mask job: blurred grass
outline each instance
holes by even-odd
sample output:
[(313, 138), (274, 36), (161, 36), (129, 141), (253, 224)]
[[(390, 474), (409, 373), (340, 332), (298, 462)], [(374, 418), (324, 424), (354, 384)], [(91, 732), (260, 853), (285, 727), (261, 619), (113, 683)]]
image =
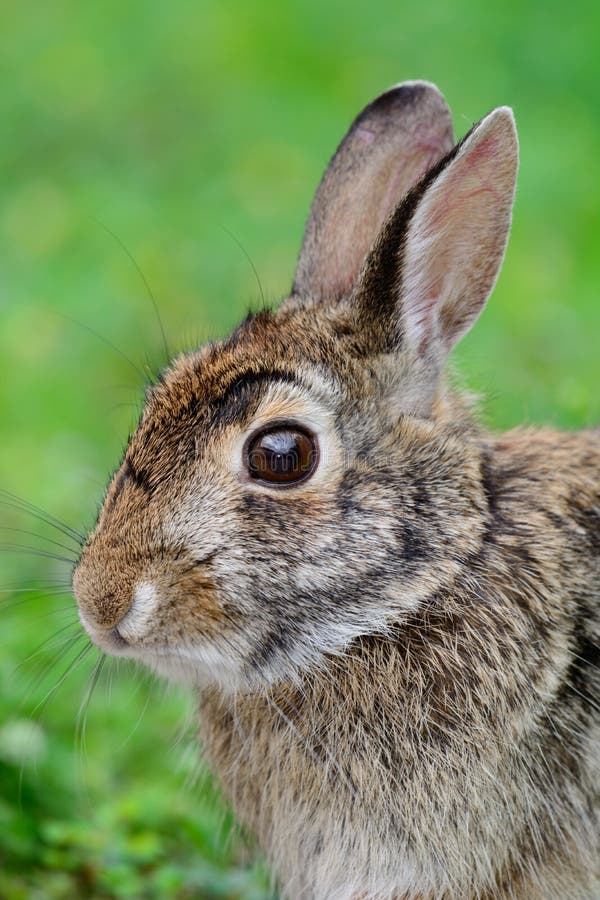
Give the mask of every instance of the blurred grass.
[[(83, 529), (92, 523), (104, 483), (136, 418), (142, 380), (135, 368), (162, 364), (160, 334), (144, 285), (120, 241), (136, 259), (158, 300), (171, 348), (180, 349), (226, 332), (260, 295), (251, 268), (229, 231), (252, 257), (268, 300), (288, 290), (311, 193), (334, 146), (360, 107), (389, 84), (411, 77), (439, 83), (454, 110), (458, 135), (496, 104), (513, 105), (521, 132), (522, 164), (514, 226), (505, 267), (489, 308), (457, 353), (457, 365), (470, 385), (487, 396), (486, 419), (496, 428), (547, 421), (569, 428), (600, 420), (600, 302), (600, 185), (599, 6), (590, 3), (436, 2), (420, 6), (387, 2), (354, 5), (338, 2), (129, 2), (31, 4), (4, 0), (0, 46), (0, 483)], [(101, 676), (87, 714), (87, 754), (81, 749), (76, 720), (92, 665), (91, 658), (68, 676), (43, 709), (39, 706), (72, 657), (52, 636), (72, 618), (69, 595), (10, 593), (8, 588), (68, 579), (68, 564), (17, 553), (3, 553), (0, 604), (0, 896), (8, 898), (85, 897), (267, 897), (267, 878), (260, 867), (243, 867), (252, 852), (237, 834), (192, 749), (193, 725), (179, 741), (181, 722), (193, 721), (193, 700), (179, 692), (158, 688), (125, 667)], [(43, 532), (42, 524), (5, 506), (0, 525)], [(0, 542), (52, 546), (3, 530)]]

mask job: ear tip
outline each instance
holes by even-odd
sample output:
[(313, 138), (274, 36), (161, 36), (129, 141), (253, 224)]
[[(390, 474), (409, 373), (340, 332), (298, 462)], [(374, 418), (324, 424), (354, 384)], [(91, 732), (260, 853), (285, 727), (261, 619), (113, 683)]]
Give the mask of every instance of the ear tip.
[(466, 152), (468, 147), (481, 143), (486, 139), (491, 139), (496, 147), (500, 148), (503, 155), (514, 160), (514, 165), (518, 168), (519, 144), (514, 113), (510, 106), (499, 106), (478, 122), (465, 137), (461, 143), (462, 153)]
[(372, 111), (376, 108), (402, 108), (410, 106), (418, 107), (421, 111), (426, 109), (433, 114), (446, 116), (450, 119), (450, 112), (447, 102), (438, 87), (433, 83), (421, 80), (408, 80), (391, 86), (372, 101), (367, 108)]
[(420, 79), (414, 79), (396, 83), (383, 93), (396, 92), (401, 92), (419, 94), (430, 94), (446, 102), (444, 97), (440, 89), (435, 83)]
[(505, 105), (496, 108), (491, 112), (481, 121), (480, 126), (485, 127), (486, 131), (492, 130), (497, 131), (501, 131), (513, 135), (516, 141), (517, 135), (516, 123), (513, 109), (509, 106)]
[(514, 112), (511, 106), (504, 105), (495, 109), (492, 115), (495, 115), (496, 120), (503, 122), (512, 129), (516, 131), (516, 125)]

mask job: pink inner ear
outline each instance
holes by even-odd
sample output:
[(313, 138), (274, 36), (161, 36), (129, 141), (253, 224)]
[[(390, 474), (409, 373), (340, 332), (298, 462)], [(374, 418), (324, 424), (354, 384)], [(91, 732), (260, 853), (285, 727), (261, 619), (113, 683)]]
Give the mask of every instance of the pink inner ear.
[(467, 140), (456, 157), (429, 188), (418, 206), (408, 230), (402, 271), (403, 315), (408, 339), (422, 355), (434, 341), (449, 350), (479, 315), (492, 288), (501, 264), (509, 226), (517, 163), (516, 140), (511, 116), (506, 110), (491, 114)]
[(476, 167), (492, 157), (496, 157), (500, 148), (500, 143), (497, 137), (492, 134), (488, 134), (479, 141), (473, 148), (469, 156), (469, 162), (471, 166)]

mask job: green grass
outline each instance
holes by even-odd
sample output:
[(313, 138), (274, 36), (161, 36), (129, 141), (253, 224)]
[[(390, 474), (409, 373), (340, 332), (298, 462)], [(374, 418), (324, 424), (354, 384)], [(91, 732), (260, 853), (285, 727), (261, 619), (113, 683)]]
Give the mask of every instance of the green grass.
[[(353, 115), (374, 95), (395, 81), (418, 77), (436, 81), (449, 97), (459, 135), (495, 104), (514, 105), (521, 137), (522, 162), (513, 233), (504, 269), (489, 308), (457, 353), (457, 365), (470, 386), (486, 395), (485, 418), (495, 428), (548, 421), (569, 428), (599, 421), (600, 238), (598, 5), (590, 3), (436, 2), (428, 4), (307, 2), (130, 2), (26, 4), (5, 0), (0, 43), (0, 483), (83, 529), (91, 525), (105, 481), (137, 416), (142, 379), (136, 368), (162, 364), (160, 334), (144, 284), (120, 242), (134, 255), (160, 305), (171, 348), (184, 348), (226, 332), (260, 295), (251, 269), (230, 231), (252, 257), (268, 299), (283, 295), (289, 286), (310, 197), (327, 159)], [(0, 894), (3, 898), (92, 897), (268, 897), (268, 881), (249, 844), (232, 826), (193, 749), (193, 701), (183, 693), (154, 686), (125, 666), (102, 674), (88, 709), (85, 751), (76, 721), (94, 659), (85, 660), (39, 708), (71, 658), (51, 637), (73, 617), (70, 595), (6, 593), (7, 587), (68, 579), (68, 565), (45, 558), (3, 551), (0, 605)], [(53, 535), (34, 519), (4, 506), (0, 525)], [(36, 538), (3, 530), (0, 542), (52, 547)]]

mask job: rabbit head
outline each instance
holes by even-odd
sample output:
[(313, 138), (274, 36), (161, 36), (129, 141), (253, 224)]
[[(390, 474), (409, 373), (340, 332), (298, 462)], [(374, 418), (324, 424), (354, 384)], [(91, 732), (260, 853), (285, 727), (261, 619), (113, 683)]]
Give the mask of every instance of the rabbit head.
[(141, 660), (160, 673), (237, 688), (256, 686), (318, 664), (324, 654), (340, 652), (358, 635), (380, 632), (423, 604), (453, 576), (479, 544), (486, 519), (476, 435), (465, 407), (444, 385), (444, 367), (448, 352), (479, 316), (499, 272), (509, 229), (518, 155), (513, 116), (503, 107), (482, 119), (456, 147), (448, 107), (435, 87), (421, 82), (401, 84), (380, 96), (358, 116), (328, 166), (311, 209), (291, 296), (274, 312), (263, 311), (248, 318), (228, 339), (177, 358), (149, 391), (142, 417), (107, 491), (99, 516), (74, 574), (74, 588), (84, 629), (104, 651)]

